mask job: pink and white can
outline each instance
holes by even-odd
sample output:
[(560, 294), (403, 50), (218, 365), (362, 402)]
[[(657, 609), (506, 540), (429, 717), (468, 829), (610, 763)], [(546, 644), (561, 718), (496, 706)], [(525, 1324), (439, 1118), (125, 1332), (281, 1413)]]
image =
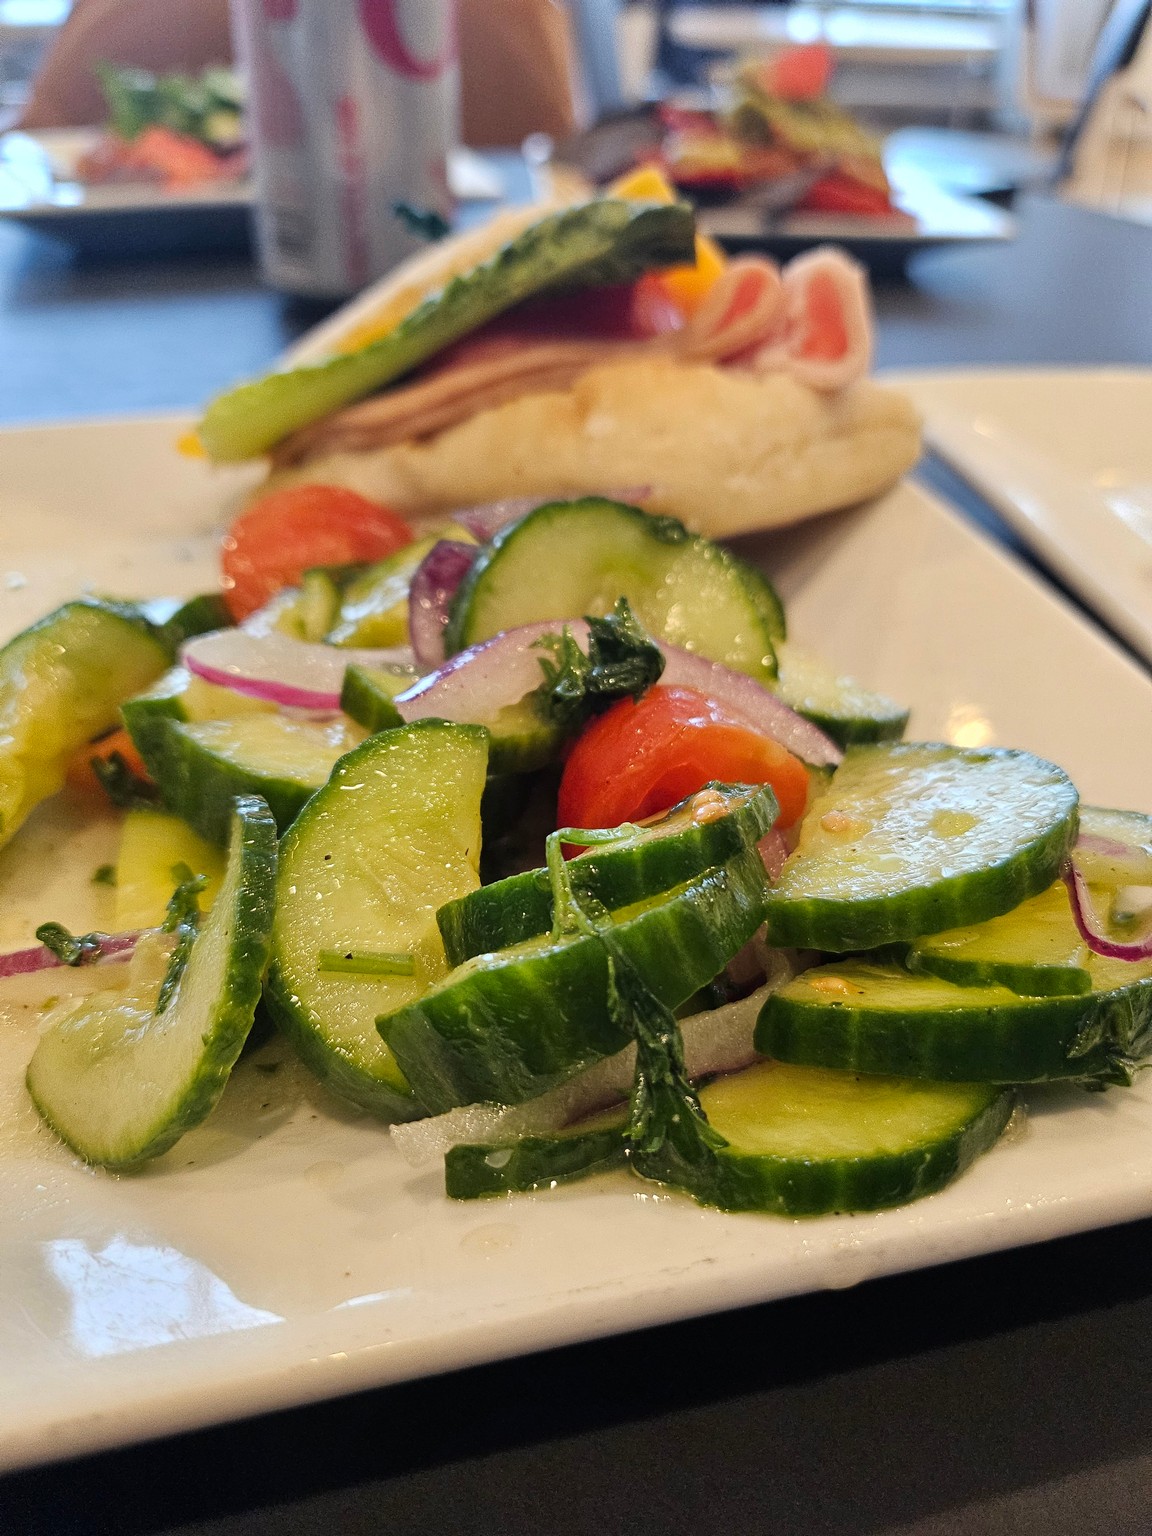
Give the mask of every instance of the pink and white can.
[(421, 244), (394, 209), (398, 202), (449, 217), (451, 208), (446, 160), (458, 137), (459, 77), (453, 0), (233, 0), (238, 50), (249, 84), (249, 131), (255, 169), (257, 242), (263, 271), (273, 286), (297, 294), (333, 298), (355, 293)]

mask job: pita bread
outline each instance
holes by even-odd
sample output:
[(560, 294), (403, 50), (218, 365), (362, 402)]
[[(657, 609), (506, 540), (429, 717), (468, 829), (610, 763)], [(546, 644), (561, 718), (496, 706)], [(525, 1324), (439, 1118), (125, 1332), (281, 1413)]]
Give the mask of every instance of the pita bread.
[(372, 450), (324, 454), (273, 475), (268, 487), (307, 481), (345, 485), (414, 519), (512, 496), (564, 497), (644, 487), (646, 509), (675, 516), (702, 533), (722, 537), (782, 525), (861, 501), (886, 489), (917, 461), (920, 451), (920, 423), (908, 398), (867, 378), (835, 394), (820, 394), (782, 372), (761, 374), (701, 364), (639, 359), (594, 366), (567, 388), (542, 390), (499, 404), (424, 440)]

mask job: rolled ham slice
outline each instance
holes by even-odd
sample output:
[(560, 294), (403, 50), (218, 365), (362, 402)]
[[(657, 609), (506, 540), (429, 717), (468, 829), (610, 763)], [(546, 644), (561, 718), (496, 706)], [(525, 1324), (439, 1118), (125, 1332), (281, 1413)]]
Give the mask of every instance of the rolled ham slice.
[(601, 364), (650, 356), (693, 364), (748, 367), (756, 371), (786, 370), (806, 386), (823, 393), (839, 390), (867, 371), (871, 357), (871, 328), (867, 286), (862, 270), (840, 252), (825, 248), (796, 259), (782, 271), (765, 258), (745, 257), (731, 261), (697, 310), (681, 328), (629, 335), (625, 320), (623, 334), (547, 334), (538, 314), (528, 328), (515, 320), (493, 326), (450, 351), (411, 381), (345, 408), (288, 436), (272, 455), (277, 467), (295, 464), (324, 452), (369, 450), (427, 437), (524, 395), (567, 389), (586, 371)]

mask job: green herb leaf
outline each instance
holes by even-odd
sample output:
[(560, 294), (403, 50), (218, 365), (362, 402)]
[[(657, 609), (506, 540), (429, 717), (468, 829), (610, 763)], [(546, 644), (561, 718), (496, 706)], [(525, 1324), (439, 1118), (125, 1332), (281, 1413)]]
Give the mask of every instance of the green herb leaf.
[(538, 644), (545, 653), (539, 660), (545, 681), (532, 697), (541, 717), (572, 734), (620, 698), (631, 696), (636, 701), (661, 677), (665, 663), (662, 652), (638, 622), (625, 597), (619, 597), (611, 614), (602, 618), (588, 617), (588, 653), (583, 653), (566, 625), (561, 635), (544, 637)]
[(317, 971), (367, 976), (412, 975), (415, 969), (415, 959), (411, 953), (397, 952), (359, 952), (351, 950), (329, 950), (323, 949), (318, 952)]
[(183, 876), (168, 903), (162, 931), (176, 935), (177, 943), (171, 955), (157, 998), (155, 1009), (156, 1016), (163, 1014), (173, 999), (190, 956), (199, 928), (201, 917), (198, 897), (208, 882), (206, 876), (192, 874), (187, 865), (178, 865), (173, 868), (175, 877)]
[(547, 842), (547, 863), (552, 887), (555, 937), (580, 931), (595, 937), (606, 950), (608, 965), (608, 1006), (614, 1021), (632, 1037), (636, 1046), (636, 1061), (627, 1132), (627, 1154), (635, 1170), (644, 1177), (693, 1191), (706, 1192), (713, 1182), (717, 1155), (728, 1143), (710, 1126), (686, 1071), (681, 1027), (672, 1012), (655, 996), (622, 948), (610, 913), (595, 898), (575, 890), (570, 868), (562, 858), (562, 842), (571, 839), (572, 828), (552, 833)]
[(105, 886), (115, 887), (117, 883), (117, 874), (115, 864), (105, 863), (96, 868), (91, 878), (92, 883)]
[(112, 752), (106, 759), (94, 755), (90, 760), (93, 772), (112, 804), (121, 809), (132, 809), (144, 805), (154, 805), (158, 797), (157, 789), (151, 782), (138, 776), (119, 752)]
[(62, 963), (69, 966), (79, 966), (99, 958), (102, 951), (102, 941), (105, 936), (95, 932), (82, 935), (74, 935), (60, 923), (46, 921), (35, 930), (35, 938), (42, 944)]

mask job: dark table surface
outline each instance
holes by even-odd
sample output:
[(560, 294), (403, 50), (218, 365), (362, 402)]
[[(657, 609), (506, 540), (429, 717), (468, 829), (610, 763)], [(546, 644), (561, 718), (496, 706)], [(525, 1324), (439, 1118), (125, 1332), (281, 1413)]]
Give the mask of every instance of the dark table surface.
[[(2, 1536), (85, 1536), (433, 1533), (437, 1536), (696, 1536), (824, 1536), (824, 1532), (898, 1536), (1121, 1536), (1152, 1531), (1152, 1221), (1036, 1247), (513, 1361), (0, 1479)], [(85, 266), (44, 240), (0, 223), (0, 423), (194, 406), (215, 388), (261, 368), (317, 315), (260, 289), (247, 262), (231, 257)], [(1152, 363), (1152, 231), (1036, 198), (1020, 206), (1020, 238), (1010, 246), (931, 253), (914, 259), (908, 280), (877, 293), (882, 365)], [(1004, 531), (938, 464), (925, 473), (995, 532)]]

